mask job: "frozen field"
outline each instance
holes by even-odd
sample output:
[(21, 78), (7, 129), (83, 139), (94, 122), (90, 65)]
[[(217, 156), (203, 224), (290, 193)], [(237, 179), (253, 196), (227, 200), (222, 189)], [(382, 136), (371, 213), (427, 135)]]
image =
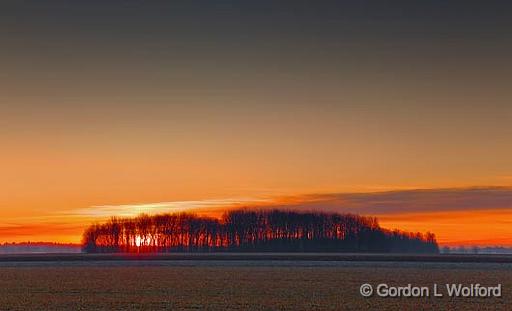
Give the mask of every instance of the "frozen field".
[[(508, 263), (393, 261), (293, 260), (208, 260), (188, 259), (165, 260), (161, 258), (153, 260), (52, 260), (43, 261), (5, 260), (0, 261), (0, 305), (2, 310), (85, 310), (151, 310), (160, 309), (209, 310), (345, 310), (370, 309), (374, 310), (421, 309), (485, 310), (510, 309), (512, 290), (512, 264)], [(502, 284), (502, 298), (452, 298), (448, 297), (398, 298), (362, 297), (358, 290), (364, 282), (374, 285), (382, 283), (399, 286), (410, 284), (430, 287), (434, 284), (454, 283), (491, 285)]]

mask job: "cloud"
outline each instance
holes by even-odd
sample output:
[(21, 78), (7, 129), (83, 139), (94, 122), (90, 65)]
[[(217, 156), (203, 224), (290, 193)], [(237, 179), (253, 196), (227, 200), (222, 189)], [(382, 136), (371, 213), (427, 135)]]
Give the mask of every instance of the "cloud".
[(279, 206), (286, 208), (308, 210), (317, 210), (375, 215), (435, 212), (450, 212), (476, 210), (512, 209), (512, 188), (494, 188), (435, 189), (405, 190), (385, 192), (367, 193), (348, 193), (307, 195), (302, 197), (297, 197), (290, 202), (285, 201)]
[(102, 205), (79, 209), (72, 211), (72, 215), (95, 218), (103, 218), (111, 216), (129, 217), (144, 213), (153, 214), (157, 213), (190, 212), (198, 212), (204, 214), (220, 214), (224, 211), (235, 208), (278, 208), (308, 211), (324, 211), (344, 213), (355, 213), (365, 215), (384, 215), (399, 214), (485, 210), (512, 209), (512, 188), (487, 187), (488, 188), (436, 189), (402, 190), (396, 191), (364, 193), (340, 193), (312, 194), (272, 198), (242, 198), (167, 202), (115, 205)]
[(217, 199), (203, 200), (181, 201), (162, 202), (152, 203), (129, 204), (119, 205), (100, 205), (87, 208), (78, 209), (72, 212), (73, 216), (100, 217), (98, 218), (113, 216), (126, 217), (135, 216), (144, 213), (149, 214), (162, 213), (195, 212), (208, 213), (250, 205), (261, 204), (268, 201), (265, 199), (237, 198), (235, 199)]

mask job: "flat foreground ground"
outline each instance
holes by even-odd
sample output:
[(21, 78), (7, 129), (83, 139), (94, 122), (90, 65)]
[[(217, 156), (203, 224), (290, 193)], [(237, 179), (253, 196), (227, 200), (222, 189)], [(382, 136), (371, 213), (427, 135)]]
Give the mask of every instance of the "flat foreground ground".
[[(187, 261), (102, 261), (71, 263), (57, 262), (0, 263), (0, 310), (159, 310), (163, 309), (180, 310), (418, 310), (430, 309), (451, 310), (510, 310), (512, 305), (512, 265), (505, 263), (435, 263), (409, 262), (285, 261)], [(364, 282), (375, 286), (381, 283), (396, 286), (405, 286), (410, 283), (415, 286), (426, 286), (432, 288), (434, 284), (454, 283), (492, 285), (502, 284), (502, 298), (455, 298), (445, 297), (401, 298), (361, 297), (359, 289)]]

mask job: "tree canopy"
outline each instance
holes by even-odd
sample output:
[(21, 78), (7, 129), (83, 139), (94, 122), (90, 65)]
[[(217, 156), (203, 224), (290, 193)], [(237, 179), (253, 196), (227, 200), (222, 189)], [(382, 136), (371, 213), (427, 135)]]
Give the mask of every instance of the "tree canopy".
[(376, 218), (349, 214), (310, 212), (304, 213), (277, 209), (275, 210), (235, 210), (227, 212), (219, 219), (199, 216), (189, 213), (149, 215), (142, 214), (134, 218), (112, 218), (105, 223), (92, 225), (83, 233), (83, 250), (90, 253), (105, 252), (198, 252), (225, 251), (324, 252), (397, 252), (436, 253), (440, 251), (433, 233), (424, 234), (382, 229)]

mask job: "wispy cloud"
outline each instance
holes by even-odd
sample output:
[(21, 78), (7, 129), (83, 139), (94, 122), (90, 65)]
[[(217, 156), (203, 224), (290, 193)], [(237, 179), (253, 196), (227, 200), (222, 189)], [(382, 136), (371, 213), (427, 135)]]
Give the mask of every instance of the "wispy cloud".
[(100, 205), (83, 208), (72, 211), (71, 215), (95, 218), (102, 218), (110, 216), (130, 217), (143, 213), (153, 214), (158, 213), (189, 212), (214, 213), (236, 208), (278, 208), (313, 211), (328, 211), (346, 213), (355, 213), (369, 215), (406, 214), (417, 213), (446, 212), (480, 210), (512, 209), (512, 188), (484, 187), (480, 188), (444, 189), (424, 189), (363, 193), (341, 193), (311, 194), (292, 196), (285, 196), (270, 198), (239, 198), (183, 201), (114, 205)]
[(319, 210), (377, 215), (411, 213), (438, 212), (446, 212), (478, 210), (512, 209), (512, 188), (488, 187), (482, 188), (440, 189), (401, 190), (397, 191), (366, 193), (313, 194), (294, 198), (288, 202), (284, 201), (281, 207), (308, 210)]
[(190, 212), (211, 212), (220, 209), (227, 209), (241, 207), (248, 205), (264, 204), (269, 199), (237, 198), (231, 199), (217, 199), (203, 200), (177, 201), (149, 203), (114, 205), (99, 205), (75, 210), (71, 212), (73, 215), (89, 217), (99, 217), (99, 218), (111, 216), (128, 217), (144, 213), (148, 214), (163, 213)]

